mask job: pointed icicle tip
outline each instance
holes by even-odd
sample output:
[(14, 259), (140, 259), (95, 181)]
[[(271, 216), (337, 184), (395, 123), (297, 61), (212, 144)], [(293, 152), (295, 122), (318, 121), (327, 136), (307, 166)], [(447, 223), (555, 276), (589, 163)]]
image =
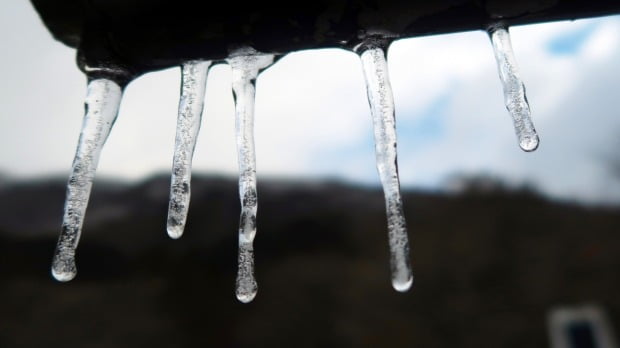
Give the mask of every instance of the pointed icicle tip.
[(54, 278), (58, 281), (62, 282), (66, 282), (70, 281), (76, 277), (77, 273), (77, 269), (75, 259), (65, 260), (59, 257), (56, 257), (53, 262), (51, 269), (51, 273)]
[(255, 292), (245, 293), (236, 292), (236, 298), (241, 302), (245, 304), (252, 302), (255, 298), (256, 297), (257, 291), (253, 291)]
[(538, 148), (539, 144), (539, 138), (537, 134), (532, 134), (525, 136), (520, 139), (519, 144), (522, 150), (527, 152), (531, 152), (536, 150)]
[(52, 274), (54, 278), (58, 281), (63, 282), (67, 282), (72, 280), (75, 278), (76, 274), (75, 272), (56, 272), (56, 270), (52, 269)]
[(412, 276), (405, 281), (392, 280), (392, 284), (393, 288), (397, 291), (402, 293), (406, 292), (410, 290), (412, 286), (414, 281), (414, 277)]
[(254, 273), (254, 265), (253, 248), (251, 240), (244, 242), (244, 234), (240, 235), (238, 267), (238, 273), (236, 281), (236, 296), (239, 301), (243, 303), (250, 303), (256, 296), (258, 288)]
[(184, 226), (182, 225), (170, 225), (170, 223), (167, 227), (167, 232), (168, 236), (172, 239), (179, 239), (183, 234), (184, 230)]

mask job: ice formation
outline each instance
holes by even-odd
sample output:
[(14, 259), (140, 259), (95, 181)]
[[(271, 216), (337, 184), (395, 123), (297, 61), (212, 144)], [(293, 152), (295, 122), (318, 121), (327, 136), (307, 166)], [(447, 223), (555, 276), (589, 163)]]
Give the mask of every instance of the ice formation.
[[(393, 288), (402, 292), (409, 290), (413, 282), (408, 235), (399, 184), (394, 100), (389, 80), (386, 53), (391, 37), (371, 35), (363, 39), (353, 49), (360, 57), (366, 84), (374, 132), (377, 167), (385, 198)], [(246, 47), (233, 51), (225, 61), (230, 65), (232, 73), (232, 89), (235, 105), (236, 135), (239, 171), (239, 191), (241, 210), (238, 233), (239, 243), (236, 297), (246, 304), (254, 299), (258, 288), (254, 273), (254, 253), (253, 242), (256, 232), (257, 195), (256, 182), (256, 161), (253, 130), (256, 81), (260, 73), (274, 63), (276, 55), (257, 52), (253, 48)], [(86, 113), (68, 185), (62, 229), (52, 263), (52, 274), (58, 281), (70, 281), (76, 274), (75, 254), (100, 153), (117, 115), (123, 88), (115, 79), (90, 76), (86, 101)], [(182, 80), (170, 192), (167, 231), (170, 237), (179, 238), (183, 233), (189, 209), (192, 159), (201, 122), (207, 76), (212, 61), (192, 60), (182, 64)], [(520, 79), (511, 45), (507, 27), (500, 22), (487, 27), (493, 47), (504, 92), (506, 107), (512, 117), (520, 146), (524, 151), (534, 151), (538, 146), (538, 137), (532, 123), (524, 86)], [(85, 68), (86, 73), (104, 75), (109, 72), (104, 68)], [(132, 76), (127, 72), (121, 71), (119, 76)], [(112, 75), (118, 75), (119, 71), (111, 71)]]
[(528, 103), (524, 84), (521, 80), (512, 48), (508, 27), (499, 22), (488, 27), (488, 31), (493, 47), (495, 58), (497, 62), (499, 75), (503, 89), (506, 108), (509, 112), (513, 120), (515, 130), (521, 149), (528, 152), (536, 150), (539, 144), (539, 139), (531, 119), (530, 112), (530, 108)]
[(95, 173), (102, 148), (116, 119), (122, 95), (122, 89), (116, 82), (103, 78), (89, 81), (85, 105), (85, 115), (76, 153), (74, 159), (68, 184), (61, 232), (54, 255), (52, 265), (52, 274), (58, 281), (68, 281), (74, 278), (77, 273), (75, 258), (76, 249), (81, 235), (81, 231)]
[(274, 63), (275, 55), (261, 54), (248, 48), (235, 51), (227, 61), (232, 68), (232, 88), (235, 105), (236, 127), (236, 136), (239, 171), (239, 193), (242, 206), (239, 225), (239, 239), (238, 272), (236, 282), (236, 296), (242, 302), (246, 303), (253, 300), (257, 292), (257, 284), (254, 274), (254, 255), (253, 242), (256, 232), (257, 195), (256, 184), (256, 159), (254, 147), (254, 134), (253, 130), (254, 118), (255, 90), (256, 80), (260, 72)]
[(189, 208), (191, 191), (191, 175), (192, 159), (201, 123), (207, 76), (211, 61), (188, 61), (182, 65), (182, 81), (173, 162), (167, 223), (167, 231), (170, 238), (178, 239), (183, 233)]
[(395, 109), (392, 91), (389, 79), (386, 55), (387, 41), (380, 39), (363, 42), (356, 50), (360, 56), (364, 73), (373, 125), (377, 168), (384, 193), (386, 208), (390, 254), (390, 261), (393, 287), (398, 291), (403, 292), (409, 290), (413, 282), (413, 277), (410, 262), (410, 253), (407, 229), (400, 190), (397, 159), (397, 149)]

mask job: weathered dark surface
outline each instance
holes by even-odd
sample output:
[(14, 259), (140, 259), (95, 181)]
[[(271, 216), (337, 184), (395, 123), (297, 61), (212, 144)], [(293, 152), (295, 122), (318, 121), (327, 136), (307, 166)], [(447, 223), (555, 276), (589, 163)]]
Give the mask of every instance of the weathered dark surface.
[(54, 37), (72, 47), (79, 47), (82, 66), (117, 65), (135, 74), (177, 65), (186, 60), (200, 58), (216, 60), (225, 58), (230, 50), (240, 45), (250, 45), (260, 51), (268, 53), (286, 53), (297, 50), (327, 47), (352, 47), (365, 35), (377, 31), (388, 32), (399, 37), (407, 37), (481, 29), (493, 21), (501, 19), (512, 25), (589, 17), (620, 13), (620, 2), (616, 0), (440, 0), (433, 1), (417, 0), (330, 0), (277, 2), (273, 1), (241, 2), (220, 0), (215, 7), (212, 2), (200, 0), (62, 0), (31, 0)]
[(0, 186), (0, 347), (441, 347), (547, 347), (546, 315), (553, 306), (597, 303), (607, 310), (617, 334), (620, 329), (620, 252), (620, 209), (594, 209), (550, 202), (529, 192), (473, 192), (456, 197), (406, 192), (403, 199), (410, 228), (416, 283), (411, 291), (402, 295), (391, 288), (383, 196), (378, 189), (361, 189), (334, 183), (289, 183), (263, 180), (259, 186), (258, 232), (255, 247), (259, 293), (254, 302), (243, 306), (234, 296), (239, 205), (236, 180), (195, 178), (187, 231), (180, 240), (168, 239), (165, 229), (169, 177), (164, 176), (133, 186), (112, 185), (100, 180), (96, 182), (77, 257), (79, 272), (76, 280), (65, 284), (54, 281), (48, 271), (61, 220), (65, 180)]

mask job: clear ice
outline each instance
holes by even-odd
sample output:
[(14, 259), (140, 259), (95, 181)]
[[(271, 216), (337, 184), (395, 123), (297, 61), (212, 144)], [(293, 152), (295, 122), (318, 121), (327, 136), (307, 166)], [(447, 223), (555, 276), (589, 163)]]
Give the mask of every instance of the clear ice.
[(404, 292), (410, 289), (413, 282), (413, 277), (410, 262), (410, 254), (407, 230), (400, 190), (397, 161), (397, 145), (395, 119), (395, 110), (392, 91), (389, 79), (385, 50), (386, 44), (363, 44), (363, 49), (358, 51), (361, 58), (367, 89), (368, 98), (373, 124), (377, 167), (384, 192), (388, 226), (388, 231), (391, 260), (392, 285), (397, 291)]
[(76, 153), (74, 159), (68, 184), (61, 232), (54, 255), (51, 270), (52, 274), (57, 280), (65, 282), (75, 278), (77, 271), (75, 260), (75, 253), (80, 238), (82, 226), (96, 169), (102, 148), (116, 119), (122, 95), (122, 89), (117, 83), (107, 79), (96, 79), (89, 82), (85, 103), (85, 115)]
[(525, 87), (520, 77), (512, 47), (508, 29), (508, 27), (500, 23), (496, 23), (488, 28), (488, 32), (493, 46), (495, 58), (498, 66), (499, 76), (503, 87), (505, 103), (506, 107), (513, 119), (514, 127), (521, 149), (528, 152), (536, 150), (539, 144), (539, 139), (531, 119), (529, 106), (526, 95)]
[(243, 303), (251, 302), (255, 298), (257, 291), (257, 284), (254, 274), (254, 257), (253, 242), (256, 232), (257, 192), (256, 187), (256, 171), (253, 128), (254, 118), (255, 88), (256, 80), (260, 72), (273, 64), (275, 55), (263, 54), (249, 48), (233, 52), (227, 60), (232, 70), (232, 90), (235, 103), (236, 125), (236, 138), (238, 155), (239, 175), (239, 191), (241, 203), (241, 210), (239, 228), (239, 241), (238, 270), (236, 282), (236, 297)]
[(172, 173), (167, 224), (167, 232), (170, 237), (176, 239), (180, 237), (183, 233), (187, 217), (190, 200), (190, 193), (192, 159), (201, 123), (207, 76), (211, 61), (188, 61), (182, 65), (182, 78), (181, 93), (179, 105)]

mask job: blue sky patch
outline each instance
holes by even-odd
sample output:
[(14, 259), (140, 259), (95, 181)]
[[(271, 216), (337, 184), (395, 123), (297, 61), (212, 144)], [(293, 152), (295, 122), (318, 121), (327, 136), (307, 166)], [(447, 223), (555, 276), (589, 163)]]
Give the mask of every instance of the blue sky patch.
[(400, 149), (412, 149), (410, 151), (441, 139), (445, 133), (445, 125), (451, 100), (451, 94), (447, 93), (438, 97), (430, 103), (426, 109), (414, 117), (410, 118), (399, 117), (397, 112), (397, 129)]
[(589, 38), (598, 26), (595, 22), (590, 24), (586, 25), (581, 28), (563, 33), (550, 40), (547, 45), (547, 49), (553, 54), (558, 55), (569, 55), (577, 53)]

